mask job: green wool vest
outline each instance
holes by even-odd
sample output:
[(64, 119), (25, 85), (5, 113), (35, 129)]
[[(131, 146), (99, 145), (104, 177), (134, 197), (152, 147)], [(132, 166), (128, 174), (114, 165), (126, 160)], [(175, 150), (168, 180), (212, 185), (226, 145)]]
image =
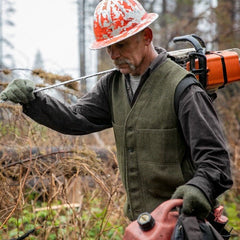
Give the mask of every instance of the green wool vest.
[(121, 176), (127, 195), (127, 202), (125, 206), (125, 213), (131, 220), (135, 220), (139, 214), (146, 211), (150, 212), (164, 201), (169, 199), (177, 186), (182, 185), (184, 181), (183, 171), (181, 167), (185, 152), (186, 147), (178, 128), (178, 122), (174, 107), (174, 95), (176, 87), (181, 80), (189, 74), (188, 72), (170, 60), (167, 60), (156, 69), (146, 81), (142, 87), (134, 105), (131, 108), (128, 98), (126, 89), (124, 76), (115, 74), (112, 80), (111, 91), (113, 126), (115, 136), (117, 151), (117, 155)]

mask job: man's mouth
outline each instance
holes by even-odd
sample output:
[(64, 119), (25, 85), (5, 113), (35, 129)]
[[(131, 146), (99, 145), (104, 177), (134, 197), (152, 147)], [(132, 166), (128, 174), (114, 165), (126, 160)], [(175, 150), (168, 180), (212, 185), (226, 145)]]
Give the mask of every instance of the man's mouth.
[(135, 67), (129, 60), (125, 59), (118, 59), (120, 60), (115, 60), (114, 63), (117, 68), (123, 68), (125, 67), (123, 66), (128, 67), (132, 70), (135, 70)]
[(129, 65), (127, 61), (125, 60), (115, 60), (114, 63), (116, 66), (127, 65)]

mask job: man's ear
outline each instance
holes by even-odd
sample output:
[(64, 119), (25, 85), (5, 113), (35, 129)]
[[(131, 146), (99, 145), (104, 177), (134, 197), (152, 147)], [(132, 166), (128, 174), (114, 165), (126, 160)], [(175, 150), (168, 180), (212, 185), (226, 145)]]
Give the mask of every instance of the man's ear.
[(143, 30), (144, 38), (146, 46), (147, 46), (152, 42), (153, 36), (152, 30), (148, 27)]

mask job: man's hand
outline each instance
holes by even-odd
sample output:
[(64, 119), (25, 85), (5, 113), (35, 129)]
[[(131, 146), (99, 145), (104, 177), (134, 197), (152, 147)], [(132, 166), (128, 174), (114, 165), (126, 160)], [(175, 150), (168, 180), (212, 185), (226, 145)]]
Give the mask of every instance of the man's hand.
[(26, 104), (35, 99), (34, 93), (33, 92), (35, 88), (35, 84), (33, 81), (25, 79), (16, 79), (11, 82), (8, 85), (5, 90), (1, 92), (0, 97), (1, 100), (4, 101), (11, 101), (15, 103), (19, 103)]
[(184, 214), (189, 215), (195, 216), (200, 219), (205, 219), (208, 215), (211, 209), (211, 206), (209, 202), (201, 190), (196, 187), (189, 185), (183, 185), (179, 187), (178, 187), (172, 196), (172, 199), (183, 199), (183, 205), (182, 210)]

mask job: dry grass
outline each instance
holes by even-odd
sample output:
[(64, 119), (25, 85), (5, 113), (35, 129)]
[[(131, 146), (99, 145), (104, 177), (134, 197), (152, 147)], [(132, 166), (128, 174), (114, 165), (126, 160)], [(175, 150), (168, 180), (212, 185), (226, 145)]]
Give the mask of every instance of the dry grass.
[[(37, 239), (50, 239), (54, 235), (58, 239), (120, 239), (128, 220), (124, 218), (122, 210), (125, 197), (120, 179), (115, 156), (115, 150), (112, 131), (108, 130), (100, 133), (106, 137), (100, 137), (101, 141), (94, 134), (84, 137), (66, 136), (46, 128), (37, 124), (21, 113), (21, 106), (9, 104), (1, 104), (0, 112), (5, 119), (1, 121), (0, 160), (0, 177), (1, 181), (0, 202), (0, 229), (3, 238), (9, 239), (14, 228), (12, 221), (17, 218), (20, 223), (32, 211), (31, 220), (26, 221), (32, 223)], [(16, 224), (19, 236), (26, 232), (26, 223)], [(61, 223), (56, 223), (64, 216), (68, 217)], [(47, 215), (43, 217), (41, 215), (45, 210)], [(111, 238), (107, 237), (109, 231), (112, 235)], [(96, 237), (90, 237), (91, 231)], [(53, 224), (49, 226), (49, 218)]]

